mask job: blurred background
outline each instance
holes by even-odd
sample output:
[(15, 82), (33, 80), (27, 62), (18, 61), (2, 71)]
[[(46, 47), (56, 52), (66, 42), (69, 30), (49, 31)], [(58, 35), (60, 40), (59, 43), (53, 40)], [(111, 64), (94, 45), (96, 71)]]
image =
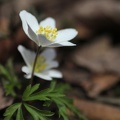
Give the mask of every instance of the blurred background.
[[(17, 45), (22, 44), (30, 48), (35, 48), (34, 44), (25, 34), (22, 28), (22, 24), (18, 14), (22, 10), (26, 10), (36, 16), (39, 22), (45, 18), (49, 16), (55, 18), (58, 29), (71, 28), (75, 28), (79, 32), (78, 35), (72, 42), (78, 45), (74, 47), (70, 47), (56, 48), (57, 53), (57, 58), (61, 64), (59, 68), (62, 72), (64, 77), (61, 81), (67, 83), (68, 83), (72, 86), (72, 90), (67, 94), (74, 100), (74, 104), (80, 109), (81, 113), (85, 115), (89, 120), (120, 120), (120, 1), (118, 0), (0, 0), (0, 63), (5, 64), (8, 58), (12, 57), (15, 63), (15, 68), (16, 72), (21, 73), (20, 69), (21, 65), (19, 62), (21, 60), (20, 55), (17, 50)], [(77, 120), (77, 118), (73, 118), (70, 120)], [(2, 102), (2, 96), (0, 99)], [(0, 105), (4, 103), (0, 102)]]

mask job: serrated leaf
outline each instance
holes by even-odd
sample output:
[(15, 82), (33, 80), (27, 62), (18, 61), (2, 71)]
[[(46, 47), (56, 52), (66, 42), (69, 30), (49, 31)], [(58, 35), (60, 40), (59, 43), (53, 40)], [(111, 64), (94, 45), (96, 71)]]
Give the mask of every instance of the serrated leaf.
[(50, 93), (50, 89), (48, 87), (47, 89), (41, 90), (41, 91), (34, 94), (31, 96), (39, 96), (39, 94), (42, 98), (42, 96), (46, 96)]
[(18, 79), (15, 74), (13, 64), (12, 66), (12, 61), (8, 60), (8, 62), (6, 66), (4, 66), (0, 64), (0, 73), (4, 88), (5, 88), (5, 91), (6, 95), (10, 95), (15, 96), (16, 94), (14, 88), (15, 90), (15, 87), (19, 89), (21, 86), (20, 81), (19, 83)]
[(68, 84), (66, 84), (60, 83), (56, 85), (55, 90), (59, 92), (60, 93), (64, 93), (65, 95), (66, 91), (67, 91), (71, 89), (70, 85)]
[(32, 106), (27, 104), (24, 104), (24, 105), (27, 110), (32, 116), (34, 119), (35, 120), (49, 120), (48, 116), (49, 117), (53, 115), (53, 114), (55, 114), (50, 111), (40, 110), (35, 107)]
[(30, 94), (31, 94), (37, 90), (39, 88), (40, 84), (34, 84), (36, 85), (32, 86)]
[[(59, 115), (63, 117), (64, 120), (68, 120), (67, 111), (67, 109), (69, 109), (79, 117), (80, 119), (83, 118), (79, 111), (73, 104), (73, 100), (69, 98), (67, 98), (64, 94), (64, 92), (68, 89), (70, 88), (67, 86), (69, 88), (65, 88), (66, 85), (63, 87), (61, 83), (60, 86), (58, 85), (60, 84), (56, 84), (56, 82), (52, 82), (54, 83), (51, 83), (50, 88), (45, 89), (40, 91), (36, 93), (35, 91), (38, 89), (39, 85), (35, 85), (32, 87), (31, 86), (31, 85), (28, 86), (25, 91), (23, 95), (25, 97), (24, 101), (32, 101), (36, 100), (45, 101), (43, 105), (44, 106), (48, 106), (48, 107), (50, 106), (52, 102), (54, 102), (58, 108), (59, 112)], [(46, 119), (45, 115), (44, 117), (39, 114), (41, 113), (35, 115), (35, 112), (38, 113), (38, 110), (40, 112), (37, 108), (33, 108), (33, 106), (26, 106), (26, 108), (31, 114), (35, 120), (39, 120), (39, 119), (43, 120), (47, 120)], [(35, 86), (36, 86), (38, 87), (36, 88)], [(58, 88), (60, 87), (61, 87), (62, 88)]]
[(37, 84), (31, 87), (31, 85), (27, 86), (27, 87), (23, 94), (23, 100), (26, 101), (26, 100), (29, 96), (30, 95), (34, 92), (39, 88), (40, 84)]
[(0, 66), (0, 74), (5, 76), (6, 78), (10, 80), (11, 79), (9, 73), (5, 67), (1, 65)]
[[(2, 77), (3, 84), (5, 91), (6, 95), (10, 95), (15, 96), (16, 94), (14, 90), (14, 87), (17, 85), (14, 85), (14, 83), (7, 80), (3, 78)], [(17, 83), (16, 82), (16, 84), (17, 84)]]
[(7, 108), (4, 114), (5, 117), (4, 120), (10, 120), (13, 115), (17, 109), (21, 106), (21, 103), (16, 103)]
[(24, 99), (29, 96), (29, 92), (31, 88), (31, 85), (28, 85), (25, 90), (23, 94), (23, 97), (22, 98)]
[(43, 100), (41, 101), (49, 100), (53, 97), (55, 97), (56, 98), (65, 96), (66, 95), (56, 92), (52, 92), (51, 89), (48, 88), (48, 89), (43, 90), (37, 93), (32, 94), (28, 97), (27, 98), (26, 100), (30, 101), (35, 100)]
[(59, 112), (59, 116), (62, 116), (64, 120), (68, 120), (67, 113), (66, 112), (68, 108), (72, 113), (73, 113), (77, 115), (81, 120), (87, 120), (80, 112), (73, 104), (73, 100), (69, 98), (65, 97), (62, 97), (57, 99), (53, 98), (51, 99), (54, 101), (58, 108)]
[(54, 101), (58, 108), (59, 112), (59, 117), (63, 117), (64, 120), (68, 120), (67, 109), (67, 108), (64, 102), (63, 103), (64, 100), (62, 99), (66, 99), (64, 97), (63, 98), (53, 99), (55, 98), (51, 99)]
[(49, 107), (51, 105), (52, 101), (48, 101), (48, 100), (44, 102), (43, 106), (45, 106)]
[(68, 120), (67, 109), (65, 106), (61, 106), (60, 108), (59, 106), (59, 116), (62, 116), (64, 120)]
[(75, 114), (82, 120), (87, 120), (87, 118), (83, 115), (81, 114), (78, 108), (77, 108), (73, 105), (69, 105), (69, 109)]
[(84, 116), (80, 113), (79, 109), (76, 108), (73, 104), (73, 100), (69, 98), (60, 99), (62, 98), (59, 99), (59, 100), (64, 103), (69, 110), (73, 113), (77, 115), (81, 120), (88, 120), (84, 117), (86, 116)]
[(22, 111), (21, 107), (21, 105), (18, 109), (16, 117), (16, 120), (24, 120)]
[(50, 85), (50, 91), (53, 91), (55, 89), (56, 85), (56, 81), (52, 81)]

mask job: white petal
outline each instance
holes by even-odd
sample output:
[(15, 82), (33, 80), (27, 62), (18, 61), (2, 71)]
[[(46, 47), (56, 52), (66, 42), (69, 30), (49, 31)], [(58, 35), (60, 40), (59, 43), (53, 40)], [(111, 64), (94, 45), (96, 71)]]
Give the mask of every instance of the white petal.
[(23, 72), (27, 74), (24, 75), (25, 78), (30, 79), (31, 77), (31, 71), (27, 66), (23, 66), (22, 69)]
[(21, 20), (26, 21), (26, 22), (31, 28), (35, 33), (37, 29), (38, 30), (39, 27), (37, 19), (34, 17), (36, 16), (34, 16), (30, 13), (24, 10), (20, 12), (20, 16)]
[(50, 27), (55, 28), (56, 24), (54, 19), (50, 17), (47, 18), (40, 22), (40, 26), (44, 27), (48, 26), (52, 26)]
[(31, 40), (34, 41), (39, 47), (39, 42), (37, 36), (34, 32), (30, 27), (28, 24), (28, 34)]
[(31, 79), (31, 74), (27, 74), (23, 76), (26, 77), (24, 78)]
[(61, 42), (63, 43), (59, 43), (63, 46), (75, 46), (77, 45), (70, 42)]
[(34, 75), (45, 80), (51, 80), (53, 79), (49, 76), (47, 75), (49, 74), (39, 73), (34, 73)]
[(43, 55), (45, 57), (47, 61), (49, 61), (53, 60), (56, 56), (56, 51), (54, 49), (50, 48), (46, 49), (39, 55)]
[(44, 35), (38, 34), (37, 36), (38, 38), (39, 46), (42, 45), (40, 46), (45, 47), (53, 43), (47, 39)]
[(76, 37), (76, 36), (78, 33), (76, 30), (71, 28), (72, 29), (66, 29), (60, 30), (59, 29), (58, 34), (55, 41), (58, 43), (61, 42), (63, 42), (71, 40), (75, 37)]
[(62, 44), (58, 43), (53, 43), (47, 46), (48, 47), (59, 47), (64, 46)]
[(48, 46), (46, 47), (57, 47), (70, 46), (75, 46), (77, 45), (70, 42), (62, 42), (60, 43), (55, 43)]
[(53, 77), (58, 78), (62, 78), (62, 73), (60, 71), (54, 70), (50, 70), (49, 73), (50, 76)]
[(30, 73), (30, 69), (26, 66), (23, 66), (22, 69), (23, 72), (27, 74)]
[(28, 25), (25, 19), (23, 12), (20, 12), (19, 16), (20, 16), (22, 22), (22, 26), (24, 31), (26, 34), (26, 36), (27, 34), (29, 38), (28, 31)]
[(33, 62), (35, 57), (35, 53), (27, 49), (21, 45), (20, 46), (19, 44), (18, 49), (22, 56), (24, 60), (28, 67), (32, 67), (31, 66)]
[(47, 61), (48, 66), (47, 66), (45, 70), (49, 70), (48, 69), (59, 67), (57, 66), (59, 65), (57, 61), (49, 61), (51, 62)]

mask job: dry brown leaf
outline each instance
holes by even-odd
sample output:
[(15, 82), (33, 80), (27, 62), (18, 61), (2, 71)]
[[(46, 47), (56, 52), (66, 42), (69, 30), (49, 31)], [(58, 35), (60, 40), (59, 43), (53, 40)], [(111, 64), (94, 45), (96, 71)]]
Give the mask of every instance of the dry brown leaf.
[(64, 80), (70, 83), (76, 84), (77, 85), (81, 85), (81, 82), (84, 81), (88, 80), (90, 76), (90, 73), (80, 70), (76, 69), (77, 68), (72, 69), (63, 67), (61, 71), (62, 71), (64, 78)]
[[(111, 20), (115, 22), (120, 24), (120, 16), (119, 18), (120, 10), (120, 3), (119, 1), (109, 0), (100, 0), (102, 1), (97, 0), (95, 1), (91, 0), (87, 0), (83, 2), (79, 2), (75, 5), (73, 11), (74, 9), (74, 12), (78, 18), (84, 22), (86, 22), (88, 24), (95, 25), (90, 27), (101, 27), (102, 24), (102, 28), (103, 27), (104, 27), (103, 25), (107, 24), (107, 25), (109, 24), (110, 26), (110, 22), (109, 19), (110, 20)], [(108, 21), (109, 21), (108, 23), (107, 21)], [(101, 24), (99, 23), (103, 23)], [(83, 20), (84, 18), (84, 21)]]
[(9, 20), (4, 18), (3, 16), (1, 19), (0, 17), (0, 38), (4, 37), (9, 34), (9, 28), (8, 30), (9, 26), (8, 28), (9, 24)]
[[(87, 45), (82, 47), (78, 47), (74, 53), (72, 54), (70, 58), (74, 61), (75, 64), (72, 63), (74, 67), (66, 67), (64, 66), (62, 71), (65, 79), (66, 81), (83, 87), (86, 91), (89, 96), (94, 97), (98, 95), (103, 91), (107, 90), (113, 86), (119, 81), (119, 77), (120, 77), (118, 73), (120, 73), (120, 65), (119, 67), (120, 58), (119, 54), (120, 54), (119, 48), (114, 48), (110, 45), (108, 37), (101, 37), (99, 40), (92, 42), (91, 43)], [(81, 66), (86, 68), (92, 72), (88, 72), (80, 70), (80, 69)], [(77, 64), (78, 66), (76, 66)], [(79, 65), (80, 67), (78, 67)]]
[(4, 91), (1, 85), (0, 86), (0, 110), (6, 107), (11, 105), (13, 102), (13, 98), (12, 97), (8, 97), (4, 95)]
[(87, 92), (87, 93), (90, 97), (94, 97), (101, 93), (101, 92), (110, 88), (114, 85), (119, 81), (119, 76), (115, 74), (111, 74), (107, 73), (109, 74), (103, 74), (99, 75), (101, 74), (97, 75), (93, 75), (90, 80), (82, 81), (81, 80), (81, 84), (83, 87)]
[(77, 29), (79, 32), (79, 37), (82, 38), (92, 38), (98, 35), (104, 34), (106, 33), (112, 36), (113, 39), (114, 37), (114, 41), (119, 41), (120, 37), (120, 18), (119, 16), (120, 12), (120, 2), (115, 0), (84, 0), (83, 2), (79, 1), (73, 6), (71, 11), (69, 12), (71, 13), (70, 15), (74, 17), (76, 21)]
[(79, 47), (78, 46), (78, 50), (77, 48), (76, 50), (73, 54), (71, 58), (73, 58), (73, 60), (77, 65), (82, 66), (83, 66), (89, 69), (93, 72), (102, 72), (111, 71), (115, 72), (120, 73), (120, 49), (116, 47), (117, 48), (115, 48), (111, 46), (110, 47), (110, 42), (109, 37), (106, 37), (106, 36), (95, 40), (95, 41), (82, 47), (83, 48)]
[(117, 107), (115, 107), (108, 105), (103, 104), (98, 102), (85, 100), (76, 98), (74, 96), (73, 100), (74, 98), (74, 103), (80, 110), (84, 115), (88, 117), (89, 120), (120, 120), (120, 109)]
[[(23, 31), (23, 30), (24, 29), (20, 28), (15, 32), (14, 36), (12, 36), (9, 38), (7, 38), (0, 40), (0, 61), (3, 62), (7, 61), (8, 58), (13, 55), (13, 52), (14, 54), (17, 49), (17, 47), (20, 43), (21, 45), (23, 42), (27, 42), (28, 38)], [(4, 51), (4, 55), (3, 53)]]
[(64, 78), (64, 80), (70, 83), (80, 86), (86, 91), (88, 96), (92, 97), (96, 97), (98, 95), (102, 92), (106, 90), (107, 90), (113, 86), (118, 82), (119, 82), (120, 78), (119, 80), (120, 77), (116, 74), (110, 73), (99, 74), (95, 74), (91, 75), (90, 73), (83, 71), (74, 69), (66, 68), (65, 67), (60, 71), (62, 71)]
[(79, 21), (77, 22), (76, 23), (76, 28), (78, 32), (78, 37), (81, 39), (83, 39), (91, 37), (91, 36), (93, 33), (93, 32), (88, 26), (84, 24)]

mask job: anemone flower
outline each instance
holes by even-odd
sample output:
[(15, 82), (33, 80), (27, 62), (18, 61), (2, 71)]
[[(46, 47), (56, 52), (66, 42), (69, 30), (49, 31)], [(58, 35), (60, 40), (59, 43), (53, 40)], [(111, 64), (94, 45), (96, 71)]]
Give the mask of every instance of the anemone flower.
[(74, 46), (76, 45), (70, 42), (69, 41), (73, 39), (78, 33), (75, 29), (71, 28), (61, 30), (57, 30), (56, 25), (56, 24), (55, 20), (51, 17), (49, 17), (45, 19), (39, 23), (38, 22), (36, 18), (32, 14), (27, 12), (28, 11), (22, 10), (19, 15), (20, 15), (20, 17), (22, 21), (22, 25), (23, 29), (27, 36), (39, 46), (46, 47), (52, 47), (69, 46)]
[[(40, 54), (38, 56), (35, 68), (34, 75), (43, 79), (48, 80), (52, 80), (52, 77), (57, 78), (61, 78), (62, 76), (61, 72), (57, 71), (58, 70), (52, 69), (58, 67), (59, 63), (53, 59), (56, 57), (56, 53), (54, 49), (50, 48), (49, 48), (45, 50)], [(31, 78), (31, 75), (33, 67), (35, 56), (36, 54), (34, 52), (27, 49), (21, 45), (20, 46), (19, 44), (18, 49), (22, 56), (26, 64), (27, 65), (22, 67), (22, 71), (26, 73), (25, 77), (29, 79)]]

